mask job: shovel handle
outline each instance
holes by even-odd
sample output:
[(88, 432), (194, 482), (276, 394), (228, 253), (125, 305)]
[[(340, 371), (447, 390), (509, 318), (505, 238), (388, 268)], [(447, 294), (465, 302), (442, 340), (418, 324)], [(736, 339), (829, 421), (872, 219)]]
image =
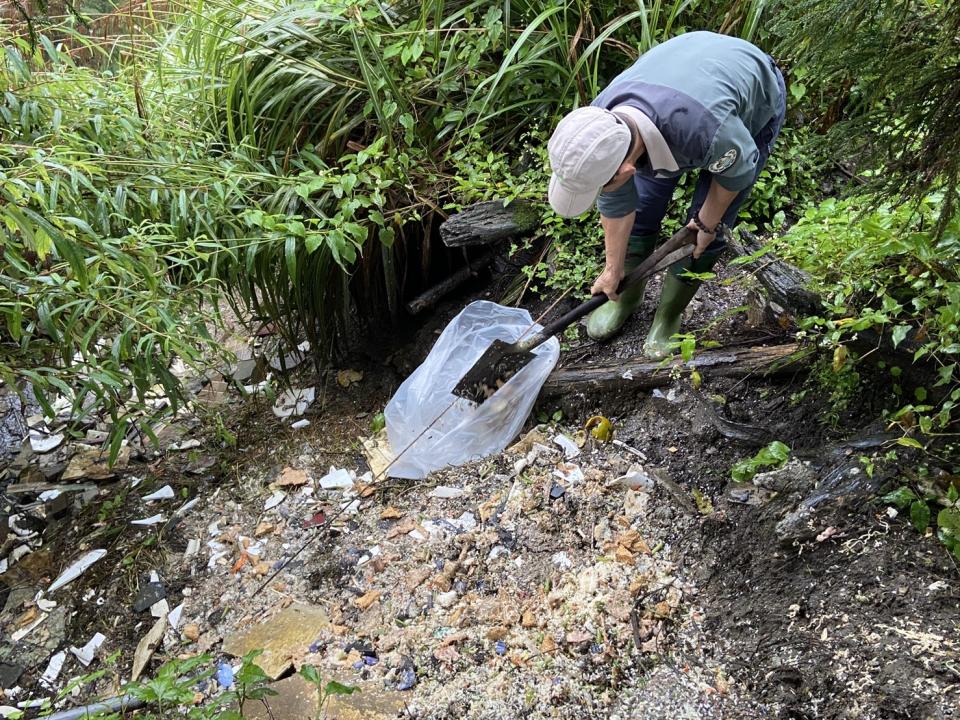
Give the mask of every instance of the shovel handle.
[[(638, 266), (623, 278), (618, 288), (619, 293), (656, 272), (665, 265), (669, 265), (689, 255), (692, 251), (696, 236), (695, 232), (684, 227), (659, 247)], [(545, 326), (542, 331), (519, 343), (523, 350), (532, 350), (573, 323), (606, 303), (608, 299), (606, 294), (600, 293), (593, 296), (587, 301)]]

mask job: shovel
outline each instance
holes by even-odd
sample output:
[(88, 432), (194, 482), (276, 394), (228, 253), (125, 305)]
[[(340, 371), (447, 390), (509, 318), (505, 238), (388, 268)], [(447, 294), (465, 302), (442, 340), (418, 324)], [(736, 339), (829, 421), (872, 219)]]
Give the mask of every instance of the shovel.
[[(596, 295), (532, 335), (509, 344), (499, 339), (494, 341), (463, 377), (453, 390), (454, 395), (480, 404), (491, 396), (514, 375), (532, 361), (534, 349), (608, 301), (607, 294)], [(686, 228), (682, 228), (638, 266), (623, 278), (618, 288), (618, 294), (638, 282), (651, 276), (690, 255), (694, 248), (696, 233)]]

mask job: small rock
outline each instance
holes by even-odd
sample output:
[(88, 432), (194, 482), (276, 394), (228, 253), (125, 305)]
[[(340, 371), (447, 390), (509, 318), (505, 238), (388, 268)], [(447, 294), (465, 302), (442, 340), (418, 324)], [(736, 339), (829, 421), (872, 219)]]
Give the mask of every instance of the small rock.
[(192, 623), (184, 626), (183, 631), (183, 637), (192, 642), (196, 642), (200, 636), (200, 627), (196, 624)]

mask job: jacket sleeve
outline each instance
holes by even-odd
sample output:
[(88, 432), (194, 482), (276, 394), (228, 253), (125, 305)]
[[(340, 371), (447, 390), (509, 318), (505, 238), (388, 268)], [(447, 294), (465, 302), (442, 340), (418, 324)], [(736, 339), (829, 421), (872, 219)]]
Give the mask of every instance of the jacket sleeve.
[(715, 178), (720, 185), (730, 191), (738, 192), (750, 187), (755, 180), (759, 157), (759, 151), (751, 135), (741, 120), (731, 114), (719, 127), (708, 152), (706, 168)]
[(634, 179), (631, 177), (624, 185), (612, 192), (600, 194), (597, 199), (597, 206), (601, 215), (608, 218), (614, 219), (623, 217), (636, 210), (638, 201)]

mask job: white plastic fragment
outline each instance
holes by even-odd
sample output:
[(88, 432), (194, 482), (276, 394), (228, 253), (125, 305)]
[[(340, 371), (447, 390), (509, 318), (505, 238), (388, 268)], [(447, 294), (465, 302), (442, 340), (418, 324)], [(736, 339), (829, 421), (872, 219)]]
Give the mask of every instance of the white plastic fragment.
[(98, 650), (106, 639), (106, 636), (98, 632), (81, 648), (71, 647), (70, 651), (84, 667), (88, 667), (95, 657)]
[(170, 611), (168, 603), (166, 599), (160, 599), (150, 607), (151, 616), (155, 618), (159, 618), (168, 616)]
[(38, 596), (35, 601), (38, 608), (43, 612), (50, 612), (57, 607), (57, 602), (42, 598), (38, 592)]
[(42, 502), (46, 503), (52, 501), (58, 497), (62, 494), (61, 490), (53, 489), (42, 492), (38, 495), (38, 499)]
[(461, 488), (445, 486), (437, 486), (429, 493), (429, 497), (444, 499), (453, 499), (461, 497), (465, 494), (465, 490)]
[(307, 427), (310, 425), (310, 421), (306, 419), (301, 419), (291, 424), (291, 428), (299, 430)]
[(186, 558), (192, 557), (198, 553), (200, 548), (200, 540), (195, 538), (191, 538), (187, 543), (187, 547), (185, 551), (184, 556)]
[(145, 502), (148, 502), (166, 499), (171, 499), (175, 497), (174, 491), (170, 485), (166, 485), (156, 491), (147, 495), (142, 498)]
[(286, 495), (280, 491), (276, 491), (265, 501), (264, 508), (266, 510), (270, 510), (278, 506), (286, 499)]
[(183, 517), (190, 510), (201, 500), (197, 497), (187, 502), (176, 511), (174, 513), (174, 517)]
[(561, 570), (568, 570), (572, 568), (572, 561), (566, 552), (561, 551), (554, 554), (551, 559), (554, 564)]
[(52, 451), (61, 445), (66, 437), (63, 433), (49, 434), (30, 429), (29, 434), (29, 441), (31, 449), (34, 453), (43, 454)]
[(634, 377), (632, 373), (633, 372), (628, 369), (621, 374), (621, 378), (622, 378), (626, 380), (632, 380), (635, 378)]
[(349, 472), (345, 469), (338, 469), (331, 466), (328, 474), (321, 478), (319, 482), (321, 488), (326, 490), (343, 489), (347, 489), (352, 487), (354, 483), (353, 479)]
[(280, 395), (272, 409), (276, 417), (285, 418), (295, 415), (302, 415), (309, 405), (313, 403), (315, 396), (315, 387), (310, 387), (306, 388), (290, 388)]
[(131, 525), (142, 526), (152, 526), (164, 522), (166, 518), (161, 514), (156, 514), (152, 516), (131, 521)]
[(40, 678), (40, 684), (45, 687), (52, 688), (54, 683), (61, 673), (66, 657), (66, 651), (60, 651), (51, 657), (47, 667)]
[(197, 448), (201, 446), (200, 440), (194, 438), (182, 441), (182, 442), (171, 444), (168, 449), (172, 451), (184, 451)]
[(108, 554), (106, 549), (98, 549), (90, 551), (70, 566), (52, 583), (46, 592), (51, 593), (63, 587), (77, 578), (91, 566)]
[(554, 470), (553, 475), (564, 481), (567, 485), (571, 487), (583, 482), (585, 478), (583, 471), (578, 465), (570, 463), (562, 463)]
[(617, 486), (633, 490), (643, 490), (649, 492), (654, 489), (655, 482), (646, 472), (642, 466), (638, 464), (634, 464), (629, 467), (627, 472), (623, 475), (611, 481), (608, 486)]
[(572, 439), (563, 434), (558, 434), (552, 440), (563, 449), (566, 459), (571, 459), (576, 457), (580, 454), (580, 450)]
[(168, 622), (170, 627), (175, 629), (179, 627), (181, 621), (184, 604), (182, 603), (168, 613)]

